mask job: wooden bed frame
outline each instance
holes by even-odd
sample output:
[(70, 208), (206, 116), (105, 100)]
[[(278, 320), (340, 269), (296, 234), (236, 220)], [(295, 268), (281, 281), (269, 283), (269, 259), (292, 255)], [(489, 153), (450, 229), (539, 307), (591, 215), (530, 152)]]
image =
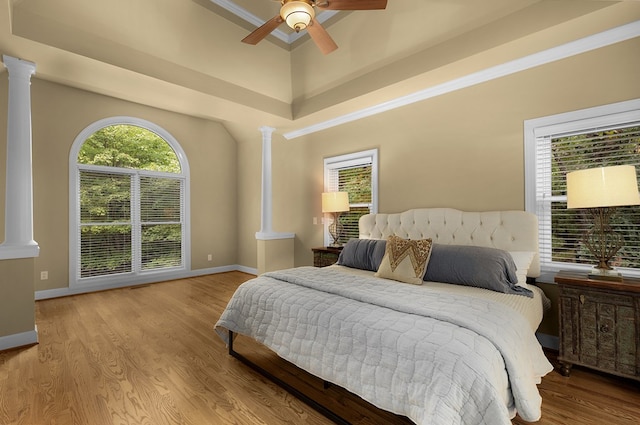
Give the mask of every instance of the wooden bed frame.
[[(229, 335), (228, 354), (240, 361), (269, 380), (273, 382), (311, 407), (335, 423), (341, 425), (351, 425), (351, 423), (323, 405), (319, 403), (299, 390), (250, 360), (241, 354), (234, 350), (233, 345), (234, 333), (229, 330)], [(324, 390), (333, 384), (327, 381), (323, 381)]]

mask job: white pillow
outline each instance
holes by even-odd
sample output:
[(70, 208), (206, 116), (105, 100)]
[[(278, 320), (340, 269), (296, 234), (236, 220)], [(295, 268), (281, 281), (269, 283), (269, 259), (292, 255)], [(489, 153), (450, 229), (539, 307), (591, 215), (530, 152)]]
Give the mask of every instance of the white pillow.
[(529, 268), (532, 262), (536, 252), (522, 251), (513, 251), (509, 252), (513, 259), (516, 266), (517, 284), (520, 286), (526, 286), (526, 280)]

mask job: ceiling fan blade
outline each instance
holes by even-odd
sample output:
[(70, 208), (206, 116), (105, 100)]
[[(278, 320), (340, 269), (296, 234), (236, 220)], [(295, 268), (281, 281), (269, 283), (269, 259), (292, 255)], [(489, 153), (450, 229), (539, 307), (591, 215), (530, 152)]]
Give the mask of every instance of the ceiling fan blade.
[(327, 32), (315, 18), (312, 19), (312, 24), (307, 27), (307, 32), (308, 30), (310, 36), (321, 51), (325, 55), (330, 53), (337, 49), (338, 46)]
[(249, 44), (255, 45), (262, 40), (278, 27), (283, 21), (279, 14), (274, 17), (255, 30), (242, 40), (242, 42)]
[(385, 9), (387, 5), (387, 0), (317, 0), (316, 5), (318, 8), (326, 10), (378, 10)]

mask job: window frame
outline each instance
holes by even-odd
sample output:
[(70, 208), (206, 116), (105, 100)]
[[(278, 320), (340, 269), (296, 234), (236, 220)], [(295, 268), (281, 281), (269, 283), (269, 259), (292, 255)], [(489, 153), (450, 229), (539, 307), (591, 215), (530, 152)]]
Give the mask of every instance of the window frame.
[[(189, 165), (185, 152), (175, 138), (167, 131), (161, 127), (149, 121), (135, 117), (123, 116), (114, 116), (94, 122), (81, 131), (75, 139), (69, 154), (69, 280), (70, 288), (112, 288), (127, 285), (153, 282), (159, 279), (169, 279), (182, 277), (185, 271), (190, 271), (191, 259), (190, 202)], [(182, 265), (178, 267), (173, 267), (148, 271), (132, 268), (132, 272), (110, 275), (80, 278), (78, 268), (80, 253), (78, 228), (80, 224), (80, 204), (79, 200), (80, 178), (80, 170), (87, 171), (114, 172), (132, 175), (136, 180), (142, 176), (163, 177), (172, 177), (182, 181), (183, 193), (182, 213), (183, 217)], [(79, 152), (87, 139), (97, 131), (113, 125), (128, 125), (140, 127), (156, 134), (169, 144), (177, 156), (181, 169), (181, 173), (171, 173), (134, 169), (129, 169), (82, 164), (77, 162)], [(137, 196), (137, 192), (132, 192), (132, 196)]]
[[(336, 190), (338, 188), (330, 187), (330, 175), (331, 171), (348, 166), (366, 165), (371, 164), (371, 202), (370, 213), (378, 213), (378, 148), (372, 149), (324, 158), (324, 191), (327, 192)], [(329, 246), (333, 241), (328, 228), (331, 221), (325, 218), (323, 221), (324, 246)], [(364, 206), (361, 204), (350, 204), (350, 206)]]
[[(540, 219), (541, 211), (546, 206), (537, 197), (539, 176), (538, 169), (543, 166), (537, 163), (537, 144), (540, 139), (571, 133), (586, 132), (590, 130), (632, 123), (640, 121), (640, 98), (628, 101), (620, 102), (528, 120), (524, 122), (525, 193), (525, 210), (534, 214)], [(561, 270), (589, 271), (593, 267), (589, 265), (551, 261), (551, 252), (543, 252), (543, 245), (552, 238), (550, 226), (547, 234), (543, 226), (539, 226), (541, 276), (540, 281), (552, 281), (554, 274)], [(625, 275), (640, 276), (640, 269), (624, 268)], [(562, 196), (556, 198), (549, 201), (561, 200)]]

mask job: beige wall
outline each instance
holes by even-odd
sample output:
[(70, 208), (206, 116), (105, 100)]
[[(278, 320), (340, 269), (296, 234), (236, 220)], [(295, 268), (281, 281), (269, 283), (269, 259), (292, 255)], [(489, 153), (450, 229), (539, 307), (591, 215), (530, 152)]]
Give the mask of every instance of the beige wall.
[[(628, 41), (430, 99), (405, 107), (289, 141), (274, 136), (274, 222), (279, 231), (296, 232), (296, 266), (312, 264), (312, 246), (322, 245), (322, 228), (311, 224), (314, 216), (320, 217), (320, 194), (323, 188), (323, 157), (379, 147), (380, 182), (379, 193), (379, 212), (398, 212), (409, 208), (447, 206), (467, 210), (524, 209), (524, 169), (523, 124), (526, 120), (640, 97), (637, 71), (640, 67), (640, 38)], [(259, 185), (241, 193), (241, 201), (259, 196)], [(245, 176), (259, 176), (259, 169), (249, 169), (241, 165), (239, 171)], [(245, 149), (242, 154), (260, 157), (260, 153)], [(252, 241), (241, 239), (241, 247), (250, 246)]]
[[(322, 225), (312, 225), (312, 217), (320, 217), (320, 194), (323, 189), (323, 158), (378, 147), (380, 169), (379, 212), (396, 212), (411, 208), (448, 206), (466, 210), (524, 209), (524, 169), (523, 124), (526, 120), (640, 97), (637, 71), (640, 67), (640, 38), (621, 43), (428, 100), (406, 107), (289, 141), (275, 134), (273, 143), (274, 181), (274, 227), (279, 231), (295, 232), (295, 265), (312, 265), (312, 247), (322, 245)], [(244, 180), (252, 183), (242, 186), (239, 203), (259, 208), (259, 151), (250, 142), (240, 144), (239, 172)], [(255, 266), (255, 243), (252, 233), (241, 231), (239, 258), (243, 265)], [(551, 335), (557, 334), (557, 315), (552, 311), (542, 326)], [(242, 216), (241, 221), (256, 224), (257, 211)], [(552, 299), (558, 299), (555, 285), (542, 285)]]
[[(153, 122), (166, 130), (176, 138), (185, 152), (190, 166), (191, 186), (191, 268), (195, 270), (236, 264), (237, 238), (237, 199), (236, 174), (237, 152), (236, 143), (221, 124), (209, 121), (168, 112), (75, 89), (34, 78), (32, 84), (33, 166), (34, 202), (34, 237), (40, 246), (40, 255), (35, 261), (29, 284), (37, 290), (67, 287), (69, 282), (68, 266), (69, 262), (69, 153), (76, 136), (86, 127), (97, 120), (113, 116), (132, 116)], [(1, 103), (6, 105), (6, 72), (0, 86)], [(0, 134), (6, 134), (6, 114), (0, 110)], [(6, 139), (0, 145), (0, 156), (4, 162)], [(40, 271), (49, 271), (49, 280), (40, 280)], [(4, 192), (4, 166), (1, 186)], [(207, 261), (207, 254), (212, 254), (213, 261)]]
[(7, 115), (8, 101), (7, 97), (8, 89), (8, 74), (5, 69), (4, 72), (0, 72), (0, 133), (0, 159), (0, 241), (4, 241), (5, 225), (5, 207), (6, 175), (6, 167)]

